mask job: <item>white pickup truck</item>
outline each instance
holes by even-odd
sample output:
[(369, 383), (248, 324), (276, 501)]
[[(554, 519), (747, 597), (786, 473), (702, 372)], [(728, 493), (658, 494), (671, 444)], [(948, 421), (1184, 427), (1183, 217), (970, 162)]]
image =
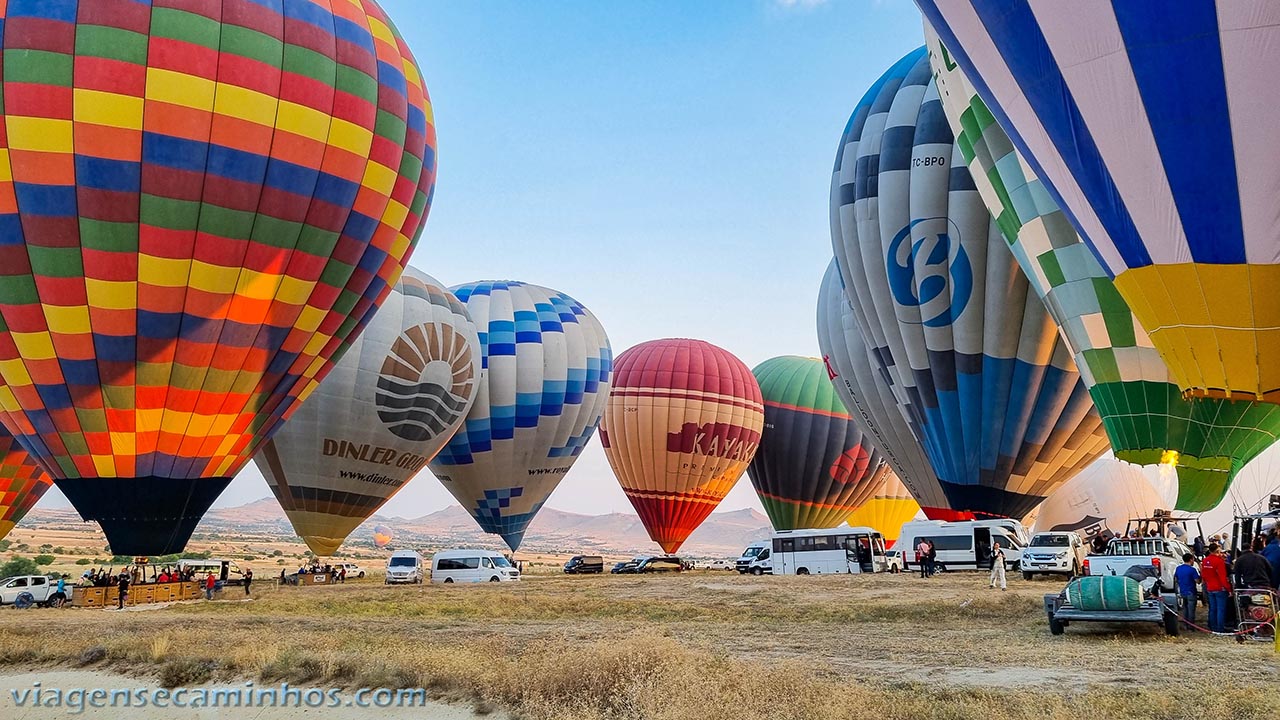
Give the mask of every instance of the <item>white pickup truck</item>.
[(17, 576), (0, 579), (0, 605), (17, 605), (19, 597), (25, 593), (30, 595), (32, 603), (41, 606), (45, 606), (68, 599), (65, 594), (57, 592), (57, 581), (41, 574), (31, 576)]
[(1050, 574), (1063, 574), (1070, 578), (1083, 573), (1086, 556), (1085, 545), (1077, 533), (1069, 531), (1047, 531), (1035, 533), (1027, 546), (1022, 551), (1021, 569), (1024, 579), (1029, 580), (1037, 573)]
[(1163, 589), (1170, 592), (1175, 588), (1174, 571), (1183, 561), (1183, 555), (1191, 551), (1187, 545), (1176, 539), (1160, 537), (1143, 537), (1139, 538), (1114, 538), (1109, 542), (1105, 553), (1101, 555), (1091, 555), (1084, 560), (1086, 575), (1127, 575), (1140, 582), (1145, 578), (1158, 578)]

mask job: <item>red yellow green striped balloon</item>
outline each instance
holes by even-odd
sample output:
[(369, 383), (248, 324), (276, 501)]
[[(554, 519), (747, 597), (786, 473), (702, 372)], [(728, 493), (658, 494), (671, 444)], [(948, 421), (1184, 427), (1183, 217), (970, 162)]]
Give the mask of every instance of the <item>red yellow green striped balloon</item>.
[(115, 553), (154, 554), (181, 550), (195, 524), (229, 480), (314, 387), (394, 285), (425, 221), (435, 182), (435, 136), (429, 101), (414, 59), (384, 12), (371, 0), (10, 0), (0, 3), (0, 102), (0, 377), (3, 420), (41, 463), (85, 518), (100, 521)]
[(36, 504), (52, 484), (51, 479), (9, 433), (0, 428), (0, 539), (4, 538)]

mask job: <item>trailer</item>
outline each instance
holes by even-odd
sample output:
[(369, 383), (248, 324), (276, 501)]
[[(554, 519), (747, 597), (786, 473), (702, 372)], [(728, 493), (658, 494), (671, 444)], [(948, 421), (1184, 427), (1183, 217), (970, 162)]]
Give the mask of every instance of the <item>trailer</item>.
[(1062, 635), (1071, 622), (1102, 622), (1117, 623), (1146, 622), (1155, 624), (1163, 627), (1167, 635), (1177, 636), (1179, 632), (1178, 597), (1172, 593), (1162, 593), (1157, 597), (1145, 599), (1136, 610), (1085, 610), (1074, 607), (1069, 603), (1065, 590), (1057, 594), (1045, 594), (1044, 605), (1048, 619), (1050, 631), (1053, 635)]

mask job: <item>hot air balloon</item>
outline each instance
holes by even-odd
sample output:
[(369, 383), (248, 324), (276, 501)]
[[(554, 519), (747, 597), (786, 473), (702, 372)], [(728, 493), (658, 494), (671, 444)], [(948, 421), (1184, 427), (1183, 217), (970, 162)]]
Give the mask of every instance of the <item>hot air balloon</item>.
[(943, 114), (923, 47), (907, 56), (876, 83), (855, 109), (839, 150), (832, 183), (833, 242), (845, 281), (847, 298), (872, 329), (873, 355), (881, 369), (893, 377), (902, 410), (910, 414), (952, 508), (986, 516), (1022, 518), (1063, 482), (1106, 450), (1107, 444), (1099, 416), (1051, 319), (1023, 276), (975, 188)]
[(764, 401), (764, 427), (757, 452), (746, 470), (775, 530), (830, 528), (839, 525), (853, 510), (867, 501), (892, 471), (874, 447), (869, 436), (853, 421), (829, 379), (823, 362), (819, 359), (787, 356), (767, 360), (752, 371), (759, 384)]
[(1268, 3), (1209, 1), (1180, 5), (1175, 13), (1159, 3), (1074, 3), (917, 0), (919, 5), (1023, 156), (1093, 250), (1164, 359), (1176, 383), (1190, 395), (1280, 402), (1280, 244), (1275, 231), (1275, 188), (1280, 187), (1280, 133), (1273, 111), (1280, 98), (1271, 70), (1279, 56), (1280, 24)]
[(484, 370), (474, 404), (459, 431), (430, 464), (431, 470), (486, 533), (499, 534), (513, 551), (518, 548), (529, 523), (571, 467), (599, 425), (611, 380), (612, 354), (608, 339), (598, 320), (585, 307), (564, 293), (526, 283), (484, 281), (451, 288), (467, 307), (478, 329)]
[(1219, 503), (1236, 472), (1280, 436), (1280, 407), (1273, 404), (1212, 398), (1184, 398), (1151, 341), (1101, 266), (1039, 180), (1019, 154), (931, 28), (926, 26), (927, 44), (943, 107), (980, 194), (996, 219), (1021, 268), (1055, 320), (1101, 416), (1116, 458), (1140, 464), (1164, 463), (1176, 467), (1179, 484), (1178, 510), (1205, 511)]
[(1032, 532), (1063, 531), (1075, 531), (1088, 538), (1104, 531), (1124, 532), (1128, 519), (1138, 517), (1151, 517), (1154, 510), (1164, 507), (1161, 495), (1148, 479), (1147, 474), (1157, 471), (1153, 468), (1145, 471), (1141, 468), (1113, 458), (1100, 458), (1066, 483), (1046, 499), (1039, 509)]
[(13, 2), (0, 12), (3, 23), (3, 135), (0, 139), (0, 403), (4, 423), (50, 474), (85, 519), (99, 521), (116, 554), (162, 554), (180, 551), (203, 513), (242, 466), (323, 376), (397, 280), (425, 220), (435, 181), (435, 139), (429, 102), (413, 57), (374, 1), (335, 4), (209, 0), (199, 3)]
[(886, 541), (887, 547), (892, 547), (899, 537), (903, 525), (914, 518), (921, 510), (919, 504), (914, 500), (906, 487), (893, 473), (886, 475), (880, 485), (873, 490), (872, 497), (857, 508), (846, 520), (848, 525), (856, 527), (870, 527), (880, 532)]
[(43, 470), (8, 432), (0, 428), (0, 510), (0, 539), (4, 538), (36, 504), (53, 483)]
[(759, 384), (744, 363), (728, 352), (703, 340), (663, 339), (638, 344), (618, 356), (600, 437), (611, 467), (653, 541), (673, 554), (734, 486), (758, 450), (764, 421), (763, 402)]
[(393, 538), (393, 531), (389, 528), (383, 525), (378, 525), (374, 527), (373, 537), (374, 543), (377, 548), (385, 548), (390, 544)]
[(475, 328), (463, 304), (432, 277), (407, 267), (389, 298), (312, 396), (256, 455), (255, 460), (297, 532), (316, 556), (332, 556), (349, 534), (419, 473), (460, 427), (476, 396), (480, 377), (481, 348)]
[(907, 488), (929, 518), (935, 520), (973, 520), (972, 514), (952, 510), (915, 432), (910, 426), (908, 416), (900, 411), (890, 387), (891, 377), (873, 368), (863, 333), (846, 298), (839, 270), (833, 259), (824, 277), (818, 300), (817, 324), (818, 342), (831, 380), (851, 416), (865, 428), (899, 479)]

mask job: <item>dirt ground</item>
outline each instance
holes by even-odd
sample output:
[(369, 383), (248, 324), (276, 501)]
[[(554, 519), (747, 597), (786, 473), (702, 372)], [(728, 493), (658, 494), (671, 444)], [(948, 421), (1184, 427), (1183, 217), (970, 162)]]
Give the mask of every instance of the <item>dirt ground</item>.
[(232, 587), (221, 600), (126, 611), (84, 609), (0, 611), (0, 662), (15, 673), (72, 667), (155, 677), (162, 685), (179, 686), (244, 679), (349, 687), (426, 687), (436, 699), (534, 718), (745, 718), (1076, 718), (1105, 708), (1104, 718), (1247, 718), (1280, 708), (1280, 658), (1272, 645), (1187, 633), (1172, 639), (1156, 626), (1073, 624), (1061, 638), (1049, 635), (1040, 597), (1063, 586), (1055, 579), (1011, 580), (1009, 591), (991, 590), (977, 573), (952, 573), (927, 580), (912, 575), (760, 577), (705, 571), (671, 576), (534, 577), (509, 585), (388, 587), (371, 584), (285, 589), (257, 582), (250, 600)]

